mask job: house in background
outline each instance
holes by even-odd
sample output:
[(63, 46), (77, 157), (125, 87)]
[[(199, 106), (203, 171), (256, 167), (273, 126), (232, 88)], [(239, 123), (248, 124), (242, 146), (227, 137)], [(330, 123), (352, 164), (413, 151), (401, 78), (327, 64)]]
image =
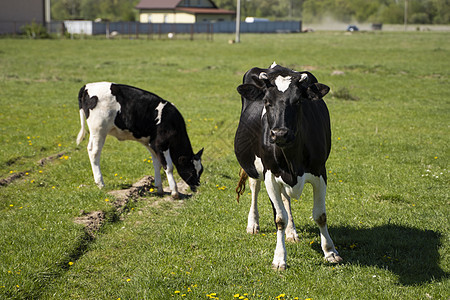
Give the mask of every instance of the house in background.
[(231, 21), (235, 18), (235, 11), (220, 9), (210, 0), (141, 0), (136, 7), (139, 11), (139, 21), (142, 23), (193, 23), (208, 22)]

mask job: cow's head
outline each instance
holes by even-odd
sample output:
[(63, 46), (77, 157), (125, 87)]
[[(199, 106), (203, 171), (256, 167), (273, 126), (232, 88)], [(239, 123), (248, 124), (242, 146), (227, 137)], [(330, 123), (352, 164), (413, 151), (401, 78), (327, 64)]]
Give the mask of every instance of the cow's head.
[(191, 157), (183, 156), (179, 157), (178, 161), (177, 170), (182, 179), (188, 184), (193, 192), (195, 192), (197, 188), (200, 184), (200, 177), (203, 171), (203, 167), (201, 163), (201, 157), (203, 152), (203, 148), (199, 152)]
[(246, 99), (252, 101), (261, 101), (264, 103), (263, 116), (266, 115), (269, 132), (269, 142), (280, 147), (286, 147), (293, 143), (298, 131), (301, 113), (302, 102), (307, 101), (315, 101), (319, 100), (329, 92), (329, 87), (316, 81), (318, 80), (310, 72), (297, 72), (274, 64), (269, 69), (261, 71), (257, 77), (253, 79), (254, 83), (240, 85), (237, 89), (240, 94)]

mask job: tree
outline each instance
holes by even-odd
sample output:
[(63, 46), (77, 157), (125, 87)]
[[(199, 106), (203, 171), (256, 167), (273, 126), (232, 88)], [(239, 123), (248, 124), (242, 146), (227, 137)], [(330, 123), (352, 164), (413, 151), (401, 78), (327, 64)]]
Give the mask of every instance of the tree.
[[(319, 22), (326, 17), (330, 17), (342, 22), (369, 22), (402, 24), (404, 13), (404, 0), (273, 0), (241, 0), (241, 14), (243, 19), (247, 16), (262, 17), (272, 19), (301, 19), (309, 24)], [(57, 20), (70, 19), (88, 19), (93, 20), (97, 18), (107, 19), (113, 21), (133, 21), (137, 19), (137, 12), (134, 8), (140, 0), (52, 0), (52, 17)], [(450, 24), (450, 0), (408, 0), (408, 23), (425, 23)], [(218, 7), (223, 9), (236, 10), (236, 0), (213, 0)]]

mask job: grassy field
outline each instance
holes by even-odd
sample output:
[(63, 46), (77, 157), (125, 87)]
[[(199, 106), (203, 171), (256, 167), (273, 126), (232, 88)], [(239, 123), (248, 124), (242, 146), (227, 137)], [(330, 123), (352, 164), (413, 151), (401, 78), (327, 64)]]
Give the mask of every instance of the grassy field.
[[(243, 35), (241, 44), (227, 44), (232, 36), (216, 35), (213, 41), (104, 40), (100, 39), (68, 40), (26, 40), (0, 39), (0, 178), (5, 179), (15, 175), (20, 177), (0, 188), (0, 299), (246, 299), (450, 299), (450, 204), (449, 195), (450, 33), (415, 32), (411, 33), (322, 33), (277, 35)], [(345, 262), (336, 266), (325, 263), (320, 249), (318, 228), (311, 219), (312, 187), (307, 186), (302, 197), (293, 202), (293, 212), (300, 238), (300, 243), (287, 245), (288, 270), (274, 273), (271, 263), (276, 241), (271, 205), (263, 189), (260, 197), (261, 233), (253, 236), (245, 232), (250, 198), (246, 193), (237, 204), (234, 191), (238, 178), (239, 167), (233, 152), (233, 139), (240, 112), (240, 98), (236, 90), (245, 71), (255, 66), (266, 67), (274, 62), (299, 70), (309, 70), (333, 90), (325, 98), (331, 114), (333, 147), (327, 166), (330, 173), (327, 198), (327, 209), (330, 233)], [(87, 140), (77, 147), (75, 141), (79, 128), (77, 93), (82, 84), (94, 81), (111, 81), (133, 85), (149, 90), (174, 103), (185, 117), (194, 152), (204, 147), (202, 186), (193, 197), (177, 201), (162, 201), (151, 193), (130, 203), (120, 215), (114, 208), (109, 191), (125, 188), (153, 171), (148, 152), (138, 143), (117, 141), (109, 136), (102, 154), (102, 169), (107, 187), (100, 191), (94, 183), (86, 149)], [(92, 239), (74, 219), (89, 211), (105, 211), (106, 221)], [(60, 155), (42, 165), (36, 162), (56, 154)]]

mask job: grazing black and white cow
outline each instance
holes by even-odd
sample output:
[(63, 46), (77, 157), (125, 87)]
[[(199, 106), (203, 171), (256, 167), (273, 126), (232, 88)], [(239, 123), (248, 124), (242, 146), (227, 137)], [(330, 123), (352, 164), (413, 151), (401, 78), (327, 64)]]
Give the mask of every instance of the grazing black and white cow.
[(160, 170), (163, 167), (168, 179), (172, 197), (179, 198), (177, 186), (173, 176), (173, 165), (175, 165), (180, 176), (190, 187), (194, 192), (200, 183), (200, 176), (203, 170), (201, 159), (203, 149), (194, 155), (190, 142), (183, 117), (173, 104), (150, 92), (131, 86), (106, 82), (88, 83), (79, 90), (79, 103), (81, 126), (77, 139), (77, 145), (83, 140), (85, 133), (85, 118), (90, 132), (89, 142), (87, 147), (92, 168), (95, 182), (102, 189), (104, 183), (100, 168), (100, 156), (107, 134), (114, 136), (119, 140), (132, 140), (140, 142), (151, 152), (155, 173), (155, 184), (158, 194), (163, 194)]
[(248, 219), (247, 232), (254, 233), (259, 232), (257, 197), (260, 187), (260, 181), (264, 180), (265, 186), (273, 207), (275, 223), (277, 227), (277, 242), (272, 265), (274, 269), (286, 269), (285, 233), (288, 240), (299, 241), (292, 218), (289, 199), (300, 197), (305, 183), (312, 183), (314, 197), (313, 218), (320, 228), (321, 244), (326, 260), (335, 263), (342, 261), (329, 235), (326, 222), (325, 201), (327, 178), (325, 164), (331, 149), (331, 134), (329, 112), (322, 98), (329, 92), (329, 87), (319, 82), (310, 72), (297, 72), (274, 63), (269, 69), (253, 68), (244, 75), (243, 82), (237, 89), (241, 95), (242, 107), (240, 119), (235, 138), (235, 153), (238, 161), (245, 172), (241, 178), (240, 185), (245, 184), (245, 175), (250, 177), (249, 183), (252, 193), (252, 203)]

